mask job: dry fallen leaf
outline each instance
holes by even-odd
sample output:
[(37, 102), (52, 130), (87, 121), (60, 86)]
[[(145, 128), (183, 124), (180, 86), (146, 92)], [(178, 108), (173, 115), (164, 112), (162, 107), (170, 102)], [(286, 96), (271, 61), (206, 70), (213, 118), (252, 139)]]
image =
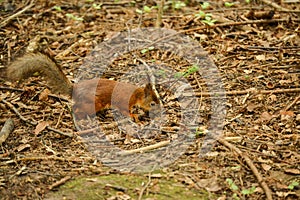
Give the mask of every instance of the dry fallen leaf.
[(257, 55), (255, 58), (259, 61), (265, 61), (266, 59), (265, 55), (261, 54), (262, 55)]
[(214, 177), (207, 179), (202, 179), (197, 182), (198, 186), (199, 186), (206, 189), (207, 191), (212, 192), (216, 192), (222, 189), (221, 185), (220, 185), (217, 177), (215, 175)]
[(285, 169), (284, 172), (288, 174), (299, 175), (300, 175), (300, 170), (298, 169)]
[(281, 117), (281, 121), (289, 120), (290, 119), (295, 115), (293, 111), (289, 111), (281, 110), (280, 113)]
[(251, 103), (249, 103), (247, 107), (247, 111), (249, 112), (253, 112), (255, 108), (259, 107), (255, 104)]
[(38, 124), (35, 129), (34, 133), (36, 134), (34, 135), (37, 135), (43, 131), (49, 124), (49, 122), (45, 121), (43, 121), (39, 123)]
[(31, 147), (31, 145), (29, 144), (21, 144), (23, 145), (19, 145), (17, 149), (18, 152), (20, 152)]
[(269, 171), (272, 167), (270, 165), (262, 163), (261, 165), (262, 167), (265, 171)]
[(274, 116), (270, 114), (267, 112), (263, 112), (260, 117), (260, 120), (265, 122), (269, 122)]
[(47, 89), (43, 90), (39, 96), (39, 100), (41, 101), (45, 101), (48, 100), (48, 95), (50, 94), (50, 90), (46, 88)]

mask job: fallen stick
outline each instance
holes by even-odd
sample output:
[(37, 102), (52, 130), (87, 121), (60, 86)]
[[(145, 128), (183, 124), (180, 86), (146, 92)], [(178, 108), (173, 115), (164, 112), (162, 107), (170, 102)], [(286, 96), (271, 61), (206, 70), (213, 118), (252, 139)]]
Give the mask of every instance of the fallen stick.
[(265, 193), (267, 198), (265, 199), (270, 200), (272, 200), (272, 193), (270, 189), (259, 172), (258, 170), (253, 163), (250, 158), (246, 155), (239, 149), (230, 143), (222, 139), (217, 139), (218, 142), (227, 147), (231, 150), (234, 151), (244, 159), (246, 163), (250, 168), (257, 179), (259, 184), (260, 184), (263, 189)]
[[(1, 101), (9, 107), (21, 120), (31, 125), (36, 126), (38, 125), (38, 122), (34, 121), (30, 121), (25, 118), (25, 117), (21, 115), (17, 109), (10, 103), (3, 99)], [(58, 133), (65, 136), (72, 137), (75, 135), (72, 133), (66, 133), (54, 128), (50, 127), (51, 126), (46, 126), (46, 130), (47, 129), (54, 132)]]
[(13, 19), (17, 17), (27, 10), (31, 8), (34, 4), (34, 1), (31, 1), (29, 5), (23, 8), (23, 9), (16, 13), (10, 16), (3, 20), (0, 24), (0, 28), (4, 27), (5, 26)]
[(168, 141), (163, 141), (155, 144), (144, 147), (138, 148), (139, 149), (125, 150), (118, 153), (120, 155), (130, 155), (136, 153), (144, 153), (144, 152), (159, 148), (167, 145), (170, 144), (170, 140), (166, 140)]

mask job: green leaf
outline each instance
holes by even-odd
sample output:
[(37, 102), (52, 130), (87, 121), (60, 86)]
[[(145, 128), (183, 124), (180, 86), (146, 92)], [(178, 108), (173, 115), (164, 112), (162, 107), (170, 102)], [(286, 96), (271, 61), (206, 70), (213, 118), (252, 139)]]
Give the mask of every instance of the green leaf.
[(235, 3), (230, 2), (226, 2), (224, 3), (225, 7), (232, 7)]
[(250, 189), (246, 189), (242, 190), (242, 194), (247, 195), (253, 194), (256, 188), (254, 187), (256, 186), (252, 186)]
[(209, 8), (210, 4), (207, 2), (203, 2), (205, 3), (201, 4), (201, 8), (204, 10), (208, 8)]
[(185, 3), (180, 1), (176, 1), (175, 3), (174, 1), (173, 8), (176, 9), (181, 9), (181, 8), (186, 6), (186, 4)]
[(206, 14), (205, 12), (200, 10), (199, 13), (195, 14), (196, 17), (205, 18)]
[(217, 20), (201, 20), (202, 22), (210, 26), (213, 26), (214, 24)]
[(61, 7), (59, 6), (53, 6), (53, 10), (54, 9), (57, 11), (62, 11)]
[(144, 54), (149, 51), (147, 48), (146, 49), (142, 49), (141, 52), (143, 54)]
[(288, 187), (288, 189), (292, 190), (297, 186), (299, 186), (299, 182), (295, 181), (293, 181)]
[(150, 46), (149, 48), (148, 46), (148, 50), (154, 50), (154, 46)]
[(99, 4), (94, 3), (93, 5), (93, 9), (94, 8), (98, 10), (100, 10), (102, 5), (101, 3)]
[(177, 72), (174, 76), (175, 78), (179, 78), (183, 77), (184, 74), (181, 72)]
[(143, 14), (143, 11), (139, 9), (136, 9), (136, 13), (141, 14)]
[(239, 189), (237, 185), (234, 183), (232, 179), (227, 178), (226, 181), (229, 185), (231, 190), (236, 191)]
[(82, 18), (75, 16), (72, 14), (67, 13), (66, 15), (67, 17), (77, 21), (83, 21), (83, 18)]
[(152, 8), (148, 7), (149, 6), (144, 6), (143, 9), (146, 13), (150, 13)]

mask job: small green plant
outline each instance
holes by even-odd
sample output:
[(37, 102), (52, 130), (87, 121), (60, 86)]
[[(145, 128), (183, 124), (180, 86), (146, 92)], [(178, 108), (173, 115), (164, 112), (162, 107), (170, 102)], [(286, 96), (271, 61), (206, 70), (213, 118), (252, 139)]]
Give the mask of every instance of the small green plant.
[(61, 11), (62, 11), (61, 7), (59, 6), (53, 6), (53, 10), (54, 8), (55, 10), (60, 12)]
[(200, 4), (202, 9), (205, 10), (209, 8), (210, 6), (211, 5), (207, 2), (202, 3), (204, 4)]
[[(233, 180), (229, 178), (227, 178), (226, 181), (228, 183), (229, 187), (234, 193), (232, 197), (234, 197), (232, 198), (238, 200), (240, 199), (238, 195), (238, 191), (240, 191), (239, 187), (235, 184)], [(249, 189), (244, 189), (240, 192), (244, 195), (250, 195), (254, 193), (256, 189), (256, 188), (257, 187), (253, 186)]]
[(173, 9), (178, 10), (186, 6), (186, 4), (184, 2), (180, 1), (172, 1), (172, 5)]
[(200, 10), (196, 15), (195, 13), (195, 16), (203, 19), (204, 17), (205, 19), (206, 13), (204, 11)]
[(144, 54), (148, 52), (149, 51), (153, 50), (155, 48), (152, 46), (141, 50), (141, 53)]
[(246, 3), (250, 3), (252, 1), (250, 0), (245, 0)]
[(202, 22), (210, 26), (213, 26), (214, 24), (217, 20), (209, 18), (204, 19), (206, 20), (202, 20)]
[(83, 18), (75, 16), (72, 14), (68, 14), (70, 13), (66, 14), (67, 17), (74, 20), (79, 21), (83, 21)]
[(156, 74), (157, 76), (165, 78), (166, 76), (166, 71), (164, 70), (160, 70), (156, 71)]
[(158, 8), (156, 7), (158, 6), (154, 6), (148, 7), (150, 6), (144, 6), (142, 10), (140, 9), (136, 9), (136, 11), (138, 14), (149, 13), (154, 9)]
[(226, 181), (229, 185), (229, 186), (232, 191), (236, 191), (239, 190), (238, 186), (234, 183), (232, 179), (228, 178), (227, 177)]
[(255, 191), (256, 187), (254, 186), (253, 186), (249, 189), (244, 189), (242, 190), (242, 194), (247, 195), (253, 194)]
[(226, 2), (224, 3), (225, 7), (231, 7), (235, 5), (235, 3), (231, 2)]
[(199, 70), (199, 67), (196, 65), (194, 65), (190, 67), (184, 72), (178, 72), (175, 74), (175, 78), (187, 77), (188, 76), (191, 74), (192, 74)]
[(295, 181), (293, 181), (288, 187), (288, 189), (292, 190), (297, 186), (299, 186), (299, 182)]
[(238, 165), (230, 168), (235, 171), (239, 171), (241, 167), (242, 166)]
[(203, 136), (207, 134), (208, 130), (204, 127), (199, 127), (196, 129), (195, 136), (198, 137)]
[(206, 24), (210, 26), (213, 26), (214, 24), (217, 20), (212, 18), (212, 14), (209, 13), (207, 14), (203, 11), (200, 10), (196, 15), (195, 13), (195, 16), (200, 18), (202, 19), (201, 21)]
[(100, 10), (102, 5), (101, 3), (99, 4), (93, 3), (92, 7), (98, 10)]

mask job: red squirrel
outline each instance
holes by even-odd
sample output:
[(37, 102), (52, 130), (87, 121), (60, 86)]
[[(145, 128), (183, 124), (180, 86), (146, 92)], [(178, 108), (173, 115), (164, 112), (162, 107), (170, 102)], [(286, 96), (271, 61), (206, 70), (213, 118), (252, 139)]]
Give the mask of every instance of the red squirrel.
[(159, 104), (159, 100), (150, 83), (149, 83), (144, 87), (138, 87), (129, 83), (119, 82), (107, 79), (98, 79), (84, 80), (73, 85), (64, 74), (60, 66), (56, 64), (56, 62), (46, 55), (39, 53), (28, 53), (11, 63), (7, 69), (7, 76), (13, 80), (22, 80), (33, 75), (33, 73), (39, 72), (40, 75), (44, 76), (52, 92), (57, 93), (71, 97), (74, 101), (73, 111), (76, 117), (81, 118), (86, 117), (86, 115), (92, 115), (99, 111), (112, 107), (118, 109), (123, 114), (132, 118), (136, 121), (139, 121), (139, 114), (134, 112), (135, 107), (140, 108), (147, 113), (154, 104)]

